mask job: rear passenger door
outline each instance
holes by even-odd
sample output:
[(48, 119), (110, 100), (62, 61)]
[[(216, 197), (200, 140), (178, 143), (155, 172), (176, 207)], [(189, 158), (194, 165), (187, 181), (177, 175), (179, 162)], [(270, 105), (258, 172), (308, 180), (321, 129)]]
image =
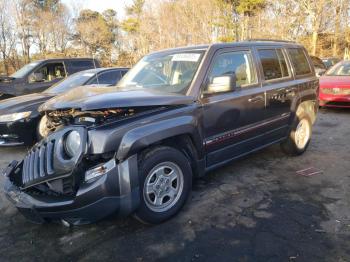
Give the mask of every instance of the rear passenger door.
[[(228, 161), (255, 149), (262, 143), (263, 137), (260, 131), (259, 121), (263, 120), (265, 103), (264, 94), (258, 82), (257, 72), (255, 66), (256, 62), (252, 54), (251, 50), (247, 48), (239, 50), (235, 49), (221, 49), (214, 55), (205, 80), (202, 87), (202, 96), (201, 101), (203, 108), (203, 124), (205, 135), (205, 144), (207, 155), (207, 167), (212, 167), (221, 163)], [(215, 92), (209, 93), (208, 86), (213, 83), (214, 78), (230, 75), (228, 74), (236, 74), (236, 89), (223, 92)]]
[(291, 114), (291, 108), (293, 99), (297, 95), (298, 87), (293, 81), (292, 73), (286, 52), (283, 48), (270, 46), (268, 47), (261, 47), (257, 48), (257, 56), (260, 61), (260, 68), (262, 79), (262, 87), (266, 95), (266, 103), (265, 114), (266, 124), (263, 131), (270, 134), (265, 138), (269, 142), (273, 142), (281, 138), (285, 137), (288, 129), (288, 125)]

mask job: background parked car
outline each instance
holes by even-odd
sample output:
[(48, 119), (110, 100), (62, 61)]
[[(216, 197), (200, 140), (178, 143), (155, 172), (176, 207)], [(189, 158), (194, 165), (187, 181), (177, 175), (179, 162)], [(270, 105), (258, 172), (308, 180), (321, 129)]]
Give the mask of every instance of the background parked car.
[(16, 146), (26, 144), (26, 145), (34, 143), (40, 135), (41, 129), (39, 124), (41, 117), (38, 111), (39, 106), (51, 98), (59, 94), (67, 91), (79, 86), (92, 85), (104, 85), (106, 86), (115, 85), (127, 71), (127, 68), (101, 68), (97, 69), (92, 69), (76, 73), (64, 80), (60, 82), (41, 93), (36, 93), (12, 98), (0, 101), (0, 146)]
[(320, 78), (320, 92), (319, 94), (320, 106), (335, 107), (350, 107), (350, 61), (342, 61), (337, 64), (327, 71), (325, 75)]
[(321, 59), (315, 56), (310, 56), (311, 59), (315, 69), (316, 76), (319, 77), (325, 73), (327, 69), (325, 65)]
[(328, 69), (335, 65), (336, 64), (341, 61), (339, 58), (334, 57), (331, 57), (327, 58), (322, 58), (322, 60), (326, 67)]
[(65, 58), (63, 59), (51, 59), (36, 61), (28, 64), (10, 76), (4, 76), (0, 77), (0, 100), (2, 100), (11, 97), (34, 93), (41, 92), (70, 75), (77, 72), (94, 68), (99, 68), (100, 66), (99, 61), (89, 58)]

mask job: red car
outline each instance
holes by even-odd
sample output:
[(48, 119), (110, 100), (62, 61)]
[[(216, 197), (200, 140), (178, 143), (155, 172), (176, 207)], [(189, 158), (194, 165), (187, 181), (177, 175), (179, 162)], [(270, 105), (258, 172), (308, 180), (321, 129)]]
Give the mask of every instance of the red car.
[(335, 65), (325, 73), (325, 75), (320, 78), (320, 85), (319, 102), (320, 106), (331, 107), (350, 107), (350, 61), (342, 61)]

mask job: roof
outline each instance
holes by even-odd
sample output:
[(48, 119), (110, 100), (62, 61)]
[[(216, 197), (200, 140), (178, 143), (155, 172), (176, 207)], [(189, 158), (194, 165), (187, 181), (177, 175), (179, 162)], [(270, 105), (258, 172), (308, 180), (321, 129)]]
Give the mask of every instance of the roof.
[(92, 59), (97, 60), (96, 58), (86, 58), (88, 57), (82, 58), (75, 58), (77, 57), (71, 58), (68, 57), (64, 58), (56, 58), (42, 59), (34, 61), (31, 62), (42, 62), (59, 61), (81, 61), (92, 60), (94, 60)]
[(276, 45), (283, 46), (287, 46), (302, 47), (302, 45), (295, 42), (282, 40), (276, 40), (256, 39), (251, 39), (253, 40), (248, 40), (239, 42), (223, 43), (218, 43), (203, 45), (186, 46), (182, 47), (166, 49), (151, 53), (152, 54), (168, 53), (172, 52), (183, 51), (206, 50), (210, 48), (211, 47), (215, 48), (236, 47), (246, 46), (250, 47), (255, 46), (267, 46), (271, 45), (272, 46)]
[(114, 70), (129, 70), (129, 68), (123, 67), (111, 67), (105, 68), (101, 67), (103, 68), (94, 68), (81, 71), (77, 72), (78, 73), (95, 73), (93, 74), (100, 72)]

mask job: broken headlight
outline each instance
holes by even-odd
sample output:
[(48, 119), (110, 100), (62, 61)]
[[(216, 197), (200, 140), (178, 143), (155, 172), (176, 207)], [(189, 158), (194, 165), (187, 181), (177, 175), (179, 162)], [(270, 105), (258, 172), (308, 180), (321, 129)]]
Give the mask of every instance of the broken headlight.
[(104, 175), (117, 166), (116, 165), (115, 159), (113, 159), (103, 164), (97, 166), (93, 168), (86, 171), (85, 174), (85, 181), (87, 182)]
[(69, 157), (73, 157), (77, 154), (79, 153), (80, 147), (82, 142), (81, 139), (79, 132), (72, 130), (66, 137), (64, 145), (65, 145), (65, 150), (67, 154)]

